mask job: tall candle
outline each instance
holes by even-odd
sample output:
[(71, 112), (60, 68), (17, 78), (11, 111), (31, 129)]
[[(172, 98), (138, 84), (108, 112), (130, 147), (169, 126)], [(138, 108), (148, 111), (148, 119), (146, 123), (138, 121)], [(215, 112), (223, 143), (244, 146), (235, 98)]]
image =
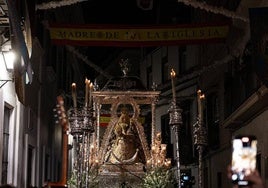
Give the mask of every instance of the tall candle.
[(176, 75), (175, 71), (174, 71), (172, 68), (170, 73), (171, 79), (172, 89), (173, 101), (176, 101), (176, 95), (175, 88), (174, 79)]
[(94, 83), (90, 82), (89, 87), (89, 106), (93, 105), (92, 104), (92, 94), (93, 88), (93, 84)]
[(76, 84), (74, 83), (72, 83), (72, 93), (73, 103), (73, 107), (76, 108), (77, 107), (76, 94)]
[(85, 82), (85, 107), (89, 106), (88, 105), (88, 91), (89, 93), (88, 89), (89, 91), (88, 81), (89, 81), (86, 77)]
[(198, 90), (197, 92), (198, 100), (197, 98), (198, 102), (198, 116), (200, 121), (202, 122), (203, 120), (203, 106), (202, 101), (204, 100), (205, 96), (206, 95), (202, 94), (201, 90)]

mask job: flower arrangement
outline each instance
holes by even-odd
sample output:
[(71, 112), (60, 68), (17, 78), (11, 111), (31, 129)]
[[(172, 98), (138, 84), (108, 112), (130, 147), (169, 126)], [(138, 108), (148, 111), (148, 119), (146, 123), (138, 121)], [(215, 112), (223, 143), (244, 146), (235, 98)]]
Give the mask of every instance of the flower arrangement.
[(165, 168), (161, 167), (155, 167), (157, 168), (153, 168), (146, 173), (143, 179), (142, 188), (175, 188), (176, 186), (176, 180), (173, 171), (170, 169)]
[(67, 182), (69, 188), (86, 187), (95, 188), (99, 188), (98, 172), (98, 168), (95, 168), (90, 170), (87, 177), (84, 176), (80, 177), (79, 173), (76, 172), (76, 170), (73, 171), (71, 176), (69, 180)]

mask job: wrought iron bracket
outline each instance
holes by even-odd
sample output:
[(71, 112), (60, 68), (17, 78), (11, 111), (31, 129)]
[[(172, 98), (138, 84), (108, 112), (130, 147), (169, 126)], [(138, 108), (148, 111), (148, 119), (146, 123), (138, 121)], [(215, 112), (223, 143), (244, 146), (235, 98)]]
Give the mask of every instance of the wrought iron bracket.
[(0, 80), (0, 88), (2, 88), (7, 82), (12, 81), (13, 82), (15, 80), (11, 79), (6, 79), (4, 80)]

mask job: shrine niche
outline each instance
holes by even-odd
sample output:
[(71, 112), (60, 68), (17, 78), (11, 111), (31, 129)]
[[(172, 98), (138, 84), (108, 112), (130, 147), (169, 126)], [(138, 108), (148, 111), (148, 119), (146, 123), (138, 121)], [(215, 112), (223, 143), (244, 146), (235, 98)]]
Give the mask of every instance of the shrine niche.
[[(147, 140), (146, 136), (144, 132), (144, 128), (140, 120), (140, 105), (148, 105), (152, 107), (151, 111), (154, 112), (155, 103), (156, 103), (159, 92), (153, 91), (150, 92), (148, 91), (143, 92), (139, 91), (126, 92), (122, 91), (94, 91), (93, 94), (93, 100), (96, 107), (96, 111), (95, 111), (97, 120), (101, 118), (102, 106), (110, 106), (110, 120), (105, 130), (101, 130), (100, 121), (97, 121), (94, 137), (97, 143), (99, 160), (100, 164), (106, 164), (108, 165), (114, 163), (118, 164), (131, 165), (135, 164), (140, 163), (140, 165), (146, 165), (146, 161), (150, 159), (150, 154)], [(118, 156), (120, 148), (124, 151), (124, 144), (127, 144), (128, 149), (132, 150), (129, 154), (125, 154), (122, 150), (121, 156)], [(152, 136), (154, 133), (154, 124), (152, 124), (152, 132)], [(124, 139), (128, 139), (129, 143), (124, 143)], [(155, 117), (152, 115), (152, 119)], [(107, 112), (106, 108), (104, 111)]]

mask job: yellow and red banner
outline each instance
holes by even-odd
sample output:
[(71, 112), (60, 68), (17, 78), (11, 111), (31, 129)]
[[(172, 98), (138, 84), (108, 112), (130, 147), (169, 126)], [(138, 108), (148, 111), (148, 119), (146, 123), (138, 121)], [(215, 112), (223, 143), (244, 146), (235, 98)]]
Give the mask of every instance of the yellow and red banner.
[(182, 25), (146, 25), (142, 26), (132, 25), (72, 25), (54, 24), (50, 24), (50, 35), (51, 39), (54, 44), (63, 45), (97, 46), (123, 46), (128, 47), (149, 46), (170, 45), (185, 44), (202, 43), (223, 41), (227, 37), (229, 30), (229, 23), (218, 23), (216, 24), (204, 24)]
[(109, 123), (111, 119), (111, 115), (109, 114), (102, 114), (100, 117), (100, 126), (108, 126)]

